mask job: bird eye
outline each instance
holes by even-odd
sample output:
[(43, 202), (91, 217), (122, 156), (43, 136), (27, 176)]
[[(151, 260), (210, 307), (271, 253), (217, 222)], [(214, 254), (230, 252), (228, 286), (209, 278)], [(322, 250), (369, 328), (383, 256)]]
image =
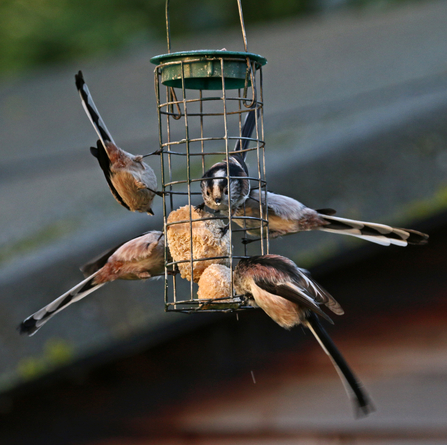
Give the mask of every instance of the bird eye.
[(224, 190), (224, 194), (227, 195), (228, 195), (228, 190), (226, 187)]

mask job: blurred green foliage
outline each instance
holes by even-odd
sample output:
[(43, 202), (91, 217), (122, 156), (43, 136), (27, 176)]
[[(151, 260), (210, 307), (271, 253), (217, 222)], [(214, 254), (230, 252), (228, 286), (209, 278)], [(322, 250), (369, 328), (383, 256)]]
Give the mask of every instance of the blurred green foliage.
[[(0, 0), (0, 75), (11, 74), (41, 65), (66, 61), (112, 51), (134, 44), (143, 43), (155, 38), (165, 38), (165, 0)], [(170, 0), (172, 36), (185, 35), (213, 29), (238, 26), (237, 0)], [(245, 23), (262, 22), (309, 13), (335, 5), (344, 4), (362, 5), (375, 0), (242, 0)], [(380, 0), (386, 2), (407, 1), (405, 0)]]
[(79, 57), (86, 56), (120, 47), (152, 26), (150, 18), (158, 8), (157, 16), (162, 14), (163, 0), (151, 1), (144, 9), (142, 1), (110, 0), (1, 0), (0, 8), (0, 65), (2, 72), (23, 70), (33, 66), (69, 60)]
[[(165, 0), (1, 0), (0, 5), (0, 73), (5, 74), (25, 70), (31, 67), (70, 60), (105, 52), (115, 51), (126, 46), (156, 38), (165, 38)], [(191, 0), (185, 1), (174, 0), (170, 1), (172, 35), (186, 34), (218, 27), (238, 26), (237, 4), (235, 0)], [(243, 5), (246, 22), (262, 21), (296, 14), (312, 10), (313, 0), (244, 0)]]

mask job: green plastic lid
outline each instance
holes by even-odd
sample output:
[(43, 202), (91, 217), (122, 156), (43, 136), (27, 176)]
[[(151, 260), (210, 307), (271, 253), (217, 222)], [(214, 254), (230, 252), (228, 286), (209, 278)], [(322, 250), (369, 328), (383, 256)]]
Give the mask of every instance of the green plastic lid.
[(152, 63), (160, 66), (162, 83), (167, 86), (177, 88), (182, 88), (182, 65), (185, 89), (221, 90), (222, 86), (222, 59), (223, 61), (223, 74), (226, 89), (235, 89), (244, 88), (247, 74), (247, 56), (254, 63), (256, 69), (266, 64), (267, 60), (263, 57), (256, 54), (245, 52), (237, 52), (222, 50), (198, 50), (194, 51), (177, 52), (161, 55), (150, 58)]

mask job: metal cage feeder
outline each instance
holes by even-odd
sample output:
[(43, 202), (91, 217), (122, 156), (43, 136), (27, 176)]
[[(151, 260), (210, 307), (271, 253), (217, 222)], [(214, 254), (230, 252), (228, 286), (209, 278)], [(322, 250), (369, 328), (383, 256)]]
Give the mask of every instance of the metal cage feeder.
[[(163, 199), (163, 211), (165, 240), (169, 240), (168, 231), (176, 224), (185, 224), (189, 232), (189, 258), (175, 261), (171, 257), (167, 241), (165, 256), (165, 310), (186, 312), (209, 311), (229, 312), (248, 308), (244, 296), (236, 295), (233, 286), (233, 270), (239, 259), (254, 255), (267, 254), (269, 248), (267, 202), (259, 202), (259, 218), (245, 216), (245, 212), (240, 216), (220, 214), (210, 214), (198, 219), (192, 218), (193, 209), (202, 202), (201, 184), (202, 176), (214, 163), (225, 160), (227, 167), (227, 181), (233, 178), (229, 175), (228, 159), (234, 152), (233, 146), (244, 138), (250, 172), (249, 177), (251, 188), (266, 192), (265, 145), (264, 141), (262, 67), (266, 62), (265, 57), (247, 52), (247, 44), (240, 0), (237, 0), (245, 50), (241, 52), (222, 50), (202, 50), (171, 53), (169, 21), (169, 0), (166, 0), (166, 16), (168, 53), (151, 58), (151, 62), (157, 65), (154, 71), (154, 76), (159, 128), (159, 137)], [(226, 255), (201, 257), (194, 254), (193, 235), (197, 221), (219, 220), (228, 225), (229, 248)], [(229, 294), (217, 299), (199, 298), (197, 281), (194, 276), (197, 264), (204, 261), (225, 264), (229, 267)], [(251, 110), (256, 110), (254, 134), (249, 137), (242, 138), (242, 130), (245, 117)], [(261, 233), (260, 239), (247, 244), (247, 219), (256, 220)], [(182, 221), (168, 222), (169, 215), (187, 204), (190, 213)], [(190, 281), (178, 277), (178, 272), (181, 267), (189, 269)], [(233, 222), (239, 223), (235, 228)]]

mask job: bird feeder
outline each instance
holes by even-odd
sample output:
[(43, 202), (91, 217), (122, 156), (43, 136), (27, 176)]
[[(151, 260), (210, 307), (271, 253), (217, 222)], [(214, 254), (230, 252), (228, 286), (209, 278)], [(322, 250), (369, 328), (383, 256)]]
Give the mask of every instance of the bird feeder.
[[(251, 188), (266, 191), (265, 152), (263, 117), (263, 104), (262, 68), (267, 62), (262, 56), (247, 52), (247, 42), (240, 0), (237, 0), (245, 51), (211, 50), (202, 50), (171, 52), (169, 9), (169, 0), (166, 0), (166, 18), (168, 53), (151, 58), (151, 62), (157, 65), (154, 71), (158, 116), (163, 202), (164, 233), (167, 246), (165, 256), (165, 311), (197, 312), (242, 310), (247, 307), (243, 296), (236, 295), (233, 286), (233, 270), (240, 258), (268, 253), (268, 220), (265, 202), (260, 204), (259, 218), (218, 213), (208, 209), (202, 211), (196, 208), (202, 203), (201, 177), (214, 163), (225, 160), (227, 167), (227, 184), (231, 179), (228, 162), (238, 140), (242, 146), (242, 130), (245, 118), (250, 111), (255, 110), (256, 121), (253, 135), (244, 139)], [(262, 228), (260, 239), (248, 244), (245, 223), (246, 219), (257, 220)], [(169, 239), (182, 236), (178, 249), (174, 249)], [(219, 230), (229, 224), (228, 231)], [(235, 219), (239, 220), (237, 225), (233, 224)]]

